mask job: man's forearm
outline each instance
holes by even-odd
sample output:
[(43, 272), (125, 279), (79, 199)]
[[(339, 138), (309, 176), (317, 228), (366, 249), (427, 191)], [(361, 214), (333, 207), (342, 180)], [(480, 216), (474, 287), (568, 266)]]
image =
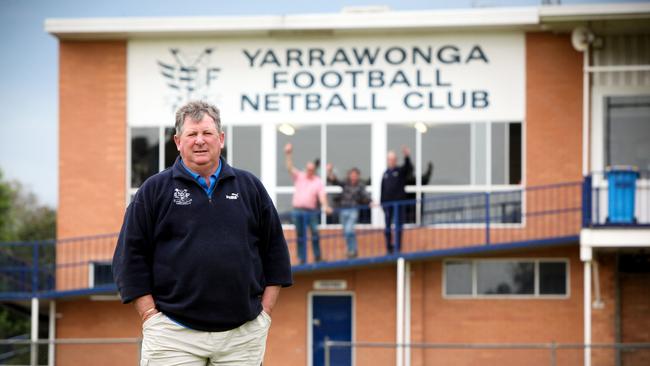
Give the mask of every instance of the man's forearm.
[(156, 308), (154, 300), (152, 295), (148, 294), (138, 298), (134, 300), (134, 306), (136, 310), (140, 316), (143, 322), (151, 316), (157, 313), (158, 311)]
[(285, 164), (287, 169), (290, 174), (293, 174), (294, 164), (293, 165), (292, 155), (290, 154), (286, 154), (285, 157)]
[(263, 309), (266, 313), (270, 315), (276, 303), (279, 296), (281, 286), (267, 286), (264, 291), (262, 298), (262, 303)]

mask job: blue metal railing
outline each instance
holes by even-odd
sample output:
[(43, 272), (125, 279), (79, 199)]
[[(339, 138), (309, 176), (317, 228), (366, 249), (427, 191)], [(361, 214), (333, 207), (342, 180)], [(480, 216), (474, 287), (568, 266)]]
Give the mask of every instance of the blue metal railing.
[[(506, 191), (444, 195), (424, 194), (422, 199), (391, 202), (382, 206), (360, 206), (356, 208), (371, 212), (377, 224), (360, 224), (354, 226), (354, 237), (357, 242), (357, 252), (350, 256), (345, 235), (340, 225), (319, 225), (320, 262), (316, 264), (310, 235), (298, 239), (294, 226), (285, 225), (285, 232), (294, 268), (297, 272), (336, 265), (355, 265), (386, 260), (394, 260), (398, 255), (412, 258), (443, 253), (453, 254), (460, 250), (484, 250), (502, 245), (537, 245), (536, 243), (564, 243), (577, 241), (582, 224), (583, 182), (572, 182)], [(117, 238), (117, 233), (97, 236), (25, 243), (0, 243), (0, 299), (23, 299), (31, 297), (52, 297), (116, 291), (107, 274)], [(395, 211), (390, 230), (386, 230), (383, 220), (384, 209)], [(306, 245), (308, 254), (302, 264), (297, 253), (299, 239)], [(290, 212), (279, 215), (285, 223), (289, 223)], [(334, 220), (342, 211), (337, 209), (328, 216)], [(317, 211), (316, 216), (322, 219), (321, 213)]]

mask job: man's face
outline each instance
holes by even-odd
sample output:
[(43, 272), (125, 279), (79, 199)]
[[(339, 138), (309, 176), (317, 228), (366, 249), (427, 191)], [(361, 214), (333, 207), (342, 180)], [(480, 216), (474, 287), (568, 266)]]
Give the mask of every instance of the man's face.
[(314, 176), (316, 168), (315, 164), (312, 162), (308, 162), (306, 165), (306, 174), (309, 178), (310, 177)]
[(351, 170), (348, 175), (349, 180), (352, 185), (356, 185), (358, 183), (359, 179), (359, 175), (356, 170)]
[(180, 136), (174, 136), (174, 140), (183, 162), (191, 169), (198, 172), (206, 169), (210, 169), (217, 166), (221, 151), (224, 145), (224, 132), (219, 133), (216, 128), (214, 121), (208, 114), (204, 114), (200, 121), (195, 121), (188, 117), (184, 121), (183, 127)]
[(387, 155), (387, 164), (388, 168), (392, 168), (396, 167), (397, 163), (397, 158), (396, 154), (392, 151), (389, 151)]

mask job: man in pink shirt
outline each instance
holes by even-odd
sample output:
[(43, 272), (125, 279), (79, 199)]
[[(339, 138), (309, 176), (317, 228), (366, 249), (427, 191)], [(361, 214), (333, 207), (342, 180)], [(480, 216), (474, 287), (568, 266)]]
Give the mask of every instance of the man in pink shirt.
[(327, 200), (323, 183), (316, 173), (316, 165), (312, 162), (307, 163), (304, 172), (296, 168), (293, 163), (292, 155), (293, 147), (290, 143), (285, 146), (285, 161), (287, 169), (294, 183), (294, 192), (292, 200), (293, 211), (292, 212), (292, 217), (295, 227), (297, 239), (297, 252), (300, 264), (304, 264), (307, 258), (306, 239), (306, 231), (308, 225), (311, 233), (313, 254), (316, 262), (322, 261), (319, 242), (318, 223), (320, 212), (318, 204), (320, 203), (325, 212), (331, 212)]

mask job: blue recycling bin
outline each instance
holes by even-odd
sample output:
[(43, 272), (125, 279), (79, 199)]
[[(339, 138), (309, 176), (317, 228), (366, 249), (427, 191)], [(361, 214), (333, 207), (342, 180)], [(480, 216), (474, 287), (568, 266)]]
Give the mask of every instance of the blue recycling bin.
[(635, 204), (636, 184), (639, 174), (637, 170), (631, 167), (615, 167), (607, 170), (606, 175), (608, 183), (608, 214), (607, 223), (612, 224), (632, 224), (636, 223), (635, 212)]

